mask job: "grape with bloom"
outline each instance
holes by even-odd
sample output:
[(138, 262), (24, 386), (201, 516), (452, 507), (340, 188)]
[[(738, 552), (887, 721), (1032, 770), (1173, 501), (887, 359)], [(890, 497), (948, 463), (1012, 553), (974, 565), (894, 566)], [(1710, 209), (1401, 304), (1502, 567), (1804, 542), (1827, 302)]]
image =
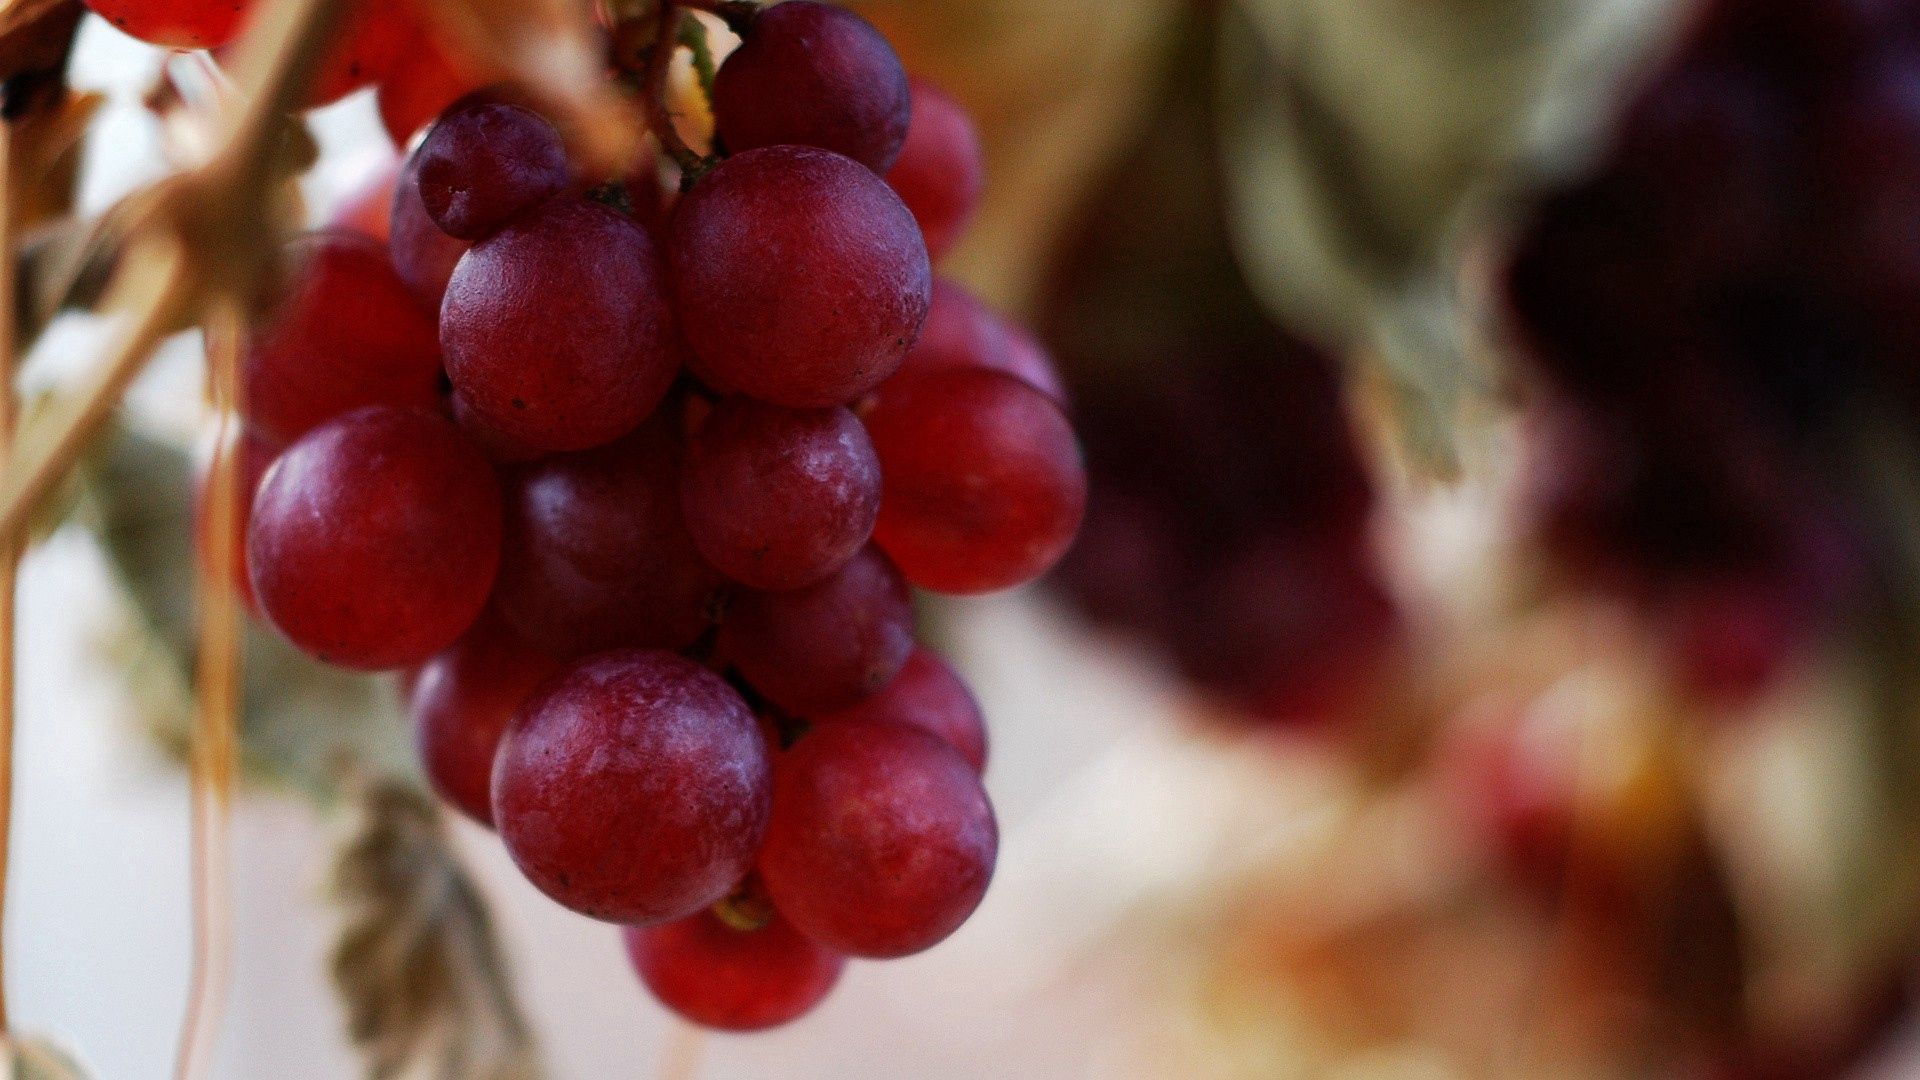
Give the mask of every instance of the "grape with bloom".
[[(895, 958), (933, 947), (966, 921), (992, 881), (999, 833), (984, 786), (986, 720), (959, 674), (916, 641), (913, 588), (972, 594), (1031, 582), (1064, 555), (1084, 511), (1086, 481), (1061, 382), (1036, 338), (932, 273), (929, 249), (950, 246), (981, 193), (980, 145), (958, 104), (909, 76), (881, 33), (845, 9), (797, 0), (771, 7), (727, 6), (744, 43), (721, 64), (713, 87), (719, 132), (710, 156), (670, 145), (620, 177), (594, 176), (570, 155), (565, 134), (510, 87), (476, 88), (403, 6), (356, 11), (311, 101), (375, 82), (385, 123), (414, 147), (392, 177), (389, 222), (296, 239), (286, 294), (248, 345), (244, 392), (267, 471), (249, 505), (245, 565), (262, 617), (307, 652), (344, 667), (404, 671), (423, 770), (436, 793), (498, 837), (530, 882), (570, 910), (621, 926), (639, 978), (665, 1005), (706, 1026), (749, 1031), (795, 1020), (829, 994), (848, 956)], [(220, 45), (227, 31), (213, 18), (150, 33), (168, 46)]]

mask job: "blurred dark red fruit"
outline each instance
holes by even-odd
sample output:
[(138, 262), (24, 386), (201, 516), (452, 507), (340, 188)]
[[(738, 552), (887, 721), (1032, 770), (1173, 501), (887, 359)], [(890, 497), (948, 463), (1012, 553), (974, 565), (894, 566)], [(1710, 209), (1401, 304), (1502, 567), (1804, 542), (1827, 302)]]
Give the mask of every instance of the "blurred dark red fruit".
[(490, 789), (494, 758), (504, 729), (533, 690), (561, 666), (559, 661), (521, 641), (490, 614), (486, 614), (451, 647), (414, 670), (406, 694), (414, 726), (416, 745), (426, 776), (439, 796), (473, 819), (489, 826), (493, 825)]
[(901, 723), (927, 730), (955, 748), (977, 772), (984, 772), (988, 754), (988, 734), (981, 708), (968, 686), (940, 656), (925, 646), (916, 647), (896, 677), (879, 692), (846, 709), (816, 714), (811, 719), (816, 723), (859, 722)]
[(919, 223), (931, 258), (936, 261), (949, 251), (969, 223), (981, 197), (985, 181), (985, 162), (976, 129), (964, 109), (940, 90), (918, 79), (911, 81), (911, 124), (898, 158), (886, 174), (886, 180), (900, 196)]
[(731, 927), (708, 911), (678, 921), (651, 927), (630, 927), (622, 931), (629, 957), (642, 982), (666, 1006), (693, 1023), (718, 1030), (747, 1032), (777, 1027), (807, 1014), (827, 996), (839, 979), (845, 959), (802, 936), (777, 915), (760, 929), (745, 931)]
[(906, 585), (891, 560), (870, 546), (825, 580), (804, 588), (778, 592), (742, 590), (734, 596), (721, 626), (720, 651), (759, 692), (781, 707), (798, 715), (846, 707), (880, 690), (898, 674), (914, 647), (912, 604)]

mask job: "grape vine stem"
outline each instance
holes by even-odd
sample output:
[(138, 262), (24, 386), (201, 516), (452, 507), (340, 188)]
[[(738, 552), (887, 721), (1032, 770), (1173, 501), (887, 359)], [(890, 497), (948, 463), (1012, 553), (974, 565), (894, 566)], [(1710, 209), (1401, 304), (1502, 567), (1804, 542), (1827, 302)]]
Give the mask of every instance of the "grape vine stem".
[[(11, 848), (16, 651), (16, 587), (20, 545), (13, 540), (0, 541), (0, 1047), (11, 1041), (5, 974), (5, 917)], [(14, 231), (12, 227), (11, 170), (13, 147), (13, 125), (0, 121), (0, 296), (15, 296)], [(0, 305), (0, 455), (12, 437), (19, 401), (14, 385), (16, 342), (13, 304)], [(0, 470), (5, 468), (5, 457), (0, 456)]]
[(649, 127), (664, 151), (682, 171), (683, 184), (693, 181), (710, 166), (709, 161), (690, 147), (679, 134), (667, 103), (668, 84), (672, 61), (678, 46), (680, 25), (683, 17), (682, 0), (659, 0), (655, 40), (647, 55), (642, 93)]

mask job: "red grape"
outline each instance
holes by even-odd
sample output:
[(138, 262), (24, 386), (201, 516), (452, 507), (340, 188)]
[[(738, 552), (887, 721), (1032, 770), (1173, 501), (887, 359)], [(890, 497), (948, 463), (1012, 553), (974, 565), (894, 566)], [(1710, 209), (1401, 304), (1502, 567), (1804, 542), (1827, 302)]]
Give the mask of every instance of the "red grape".
[(437, 794), (479, 823), (492, 825), (490, 786), (495, 754), (505, 728), (528, 696), (561, 665), (559, 661), (521, 641), (493, 615), (485, 614), (457, 643), (414, 670), (407, 695), (423, 770)]
[(246, 553), (255, 593), (265, 615), (292, 643), (330, 663), (368, 671), (421, 663), (453, 643), (472, 624), (484, 606), (500, 557), (500, 495), (492, 470), (482, 455), (449, 421), (419, 410), (374, 406), (348, 413), (314, 429), (284, 452), (263, 479), (254, 501)]
[(655, 246), (644, 230), (612, 209), (577, 198), (555, 199), (518, 218), (463, 255), (448, 286), (441, 313), (441, 337), (448, 374), (457, 392), (500, 433), (534, 448), (550, 451), (582, 449), (606, 443), (633, 429), (661, 402), (680, 364)]
[(630, 960), (645, 985), (666, 1007), (703, 1027), (732, 1031), (762, 1031), (796, 1020), (817, 1006), (838, 982), (845, 959), (809, 940), (777, 916), (756, 930), (736, 930), (708, 911), (675, 922), (649, 927), (630, 927), (622, 931)]
[(411, 4), (400, 0), (357, 0), (346, 5), (345, 24), (321, 64), (307, 98), (310, 107), (332, 103), (359, 89), (384, 79), (388, 73), (405, 67), (418, 52), (424, 33), (412, 11)]
[(902, 199), (920, 225), (931, 258), (937, 260), (947, 252), (966, 227), (978, 204), (985, 182), (985, 163), (977, 132), (964, 109), (940, 90), (922, 81), (912, 81), (911, 122), (903, 149), (884, 177)]
[(912, 604), (904, 580), (886, 556), (868, 546), (827, 579), (802, 589), (779, 592), (744, 590), (735, 596), (722, 624), (720, 643), (723, 654), (757, 690), (783, 709), (800, 714), (845, 707), (883, 688), (901, 669), (913, 648)]
[(400, 64), (382, 80), (378, 89), (378, 105), (382, 122), (396, 146), (405, 147), (416, 133), (460, 98), (479, 88), (484, 81), (430, 32), (417, 41), (417, 53), (406, 63)]
[(769, 761), (753, 713), (719, 676), (673, 653), (626, 649), (587, 658), (547, 682), (519, 711), (497, 751), (493, 779), (493, 815), (509, 853), (530, 880), (555, 900), (590, 917), (631, 924), (653, 923), (688, 916), (724, 897), (749, 871), (765, 829), (769, 805)]
[(1044, 348), (1024, 330), (998, 315), (963, 287), (945, 278), (935, 279), (931, 303), (922, 332), (893, 377), (902, 381), (915, 373), (954, 368), (983, 368), (1005, 372), (1031, 385), (1064, 408), (1068, 399), (1064, 384)]
[(490, 234), (520, 212), (564, 190), (571, 178), (567, 154), (556, 129), (537, 113), (513, 104), (479, 102), (452, 111), (435, 123), (415, 155), (418, 160), (417, 175), (423, 206), (444, 233), (474, 241)]
[(993, 811), (978, 776), (956, 750), (924, 730), (902, 724), (853, 722), (816, 726), (775, 763), (772, 812), (758, 866), (775, 906), (802, 933), (826, 946), (851, 955), (882, 958), (910, 955), (938, 944), (962, 924), (982, 900), (992, 876), (999, 841)]
[(690, 443), (680, 484), (687, 528), (707, 561), (737, 581), (760, 589), (791, 589), (816, 582), (841, 566), (867, 542), (880, 506), (880, 469), (864, 427), (846, 408), (791, 410), (736, 397), (720, 402)]
[(87, 6), (125, 33), (149, 43), (183, 50), (215, 48), (228, 42), (238, 33), (251, 7), (251, 0), (86, 0)]
[(883, 469), (884, 497), (874, 537), (916, 586), (946, 592), (976, 594), (1032, 580), (1054, 564), (1071, 544), (1085, 508), (1086, 480), (1073, 430), (1055, 404), (1029, 385), (997, 371), (956, 369), (926, 373), (887, 384), (865, 418)]
[(418, 182), (419, 161), (417, 154), (408, 158), (396, 183), (392, 207), (388, 241), (395, 270), (414, 297), (437, 318), (450, 279), (457, 264), (470, 245), (443, 232), (433, 221), (422, 202)]
[(679, 648), (689, 645), (706, 629), (721, 578), (702, 561), (681, 520), (677, 438), (663, 416), (618, 443), (586, 452), (550, 456), (506, 474), (506, 538), (496, 600), (509, 623), (533, 644), (562, 656), (619, 646)]
[(894, 164), (908, 135), (912, 101), (908, 79), (897, 55), (882, 34), (856, 13), (810, 0), (791, 0), (762, 11), (742, 33), (742, 44), (721, 64), (715, 80), (713, 102), (718, 137), (733, 152), (786, 144), (816, 147), (847, 156), (879, 174)]
[(816, 723), (845, 722), (880, 722), (903, 723), (929, 731), (956, 749), (978, 773), (984, 771), (988, 754), (988, 735), (980, 706), (962, 679), (931, 648), (916, 647), (897, 676), (879, 692), (849, 708), (813, 716)]
[(307, 234), (293, 242), (288, 253), (293, 270), (289, 291), (271, 321), (252, 340), (243, 364), (249, 422), (273, 437), (289, 441), (332, 417), (361, 406), (376, 404), (436, 408), (439, 401), (441, 364), (432, 319), (416, 304), (379, 243), (355, 232), (331, 231)]
[(681, 199), (673, 218), (670, 244), (677, 308), (688, 343), (709, 371), (744, 394), (789, 407), (819, 407), (850, 402), (875, 387), (895, 369), (921, 328), (930, 300), (931, 278), (925, 248), (910, 214), (884, 182), (849, 159), (815, 148), (781, 146), (743, 152), (720, 164)]

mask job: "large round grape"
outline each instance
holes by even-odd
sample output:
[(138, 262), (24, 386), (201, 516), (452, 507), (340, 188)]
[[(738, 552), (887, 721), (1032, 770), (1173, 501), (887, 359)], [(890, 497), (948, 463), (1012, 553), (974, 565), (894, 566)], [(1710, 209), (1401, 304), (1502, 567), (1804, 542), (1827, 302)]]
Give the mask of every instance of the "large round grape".
[(665, 925), (626, 928), (623, 935), (630, 960), (642, 981), (661, 1003), (696, 1025), (727, 1031), (758, 1031), (780, 1026), (808, 1013), (825, 998), (839, 980), (845, 958), (805, 938), (777, 915), (758, 930), (736, 930), (708, 911)]
[(491, 588), (500, 556), (500, 497), (493, 470), (477, 448), (446, 420), (419, 410), (374, 406), (348, 413), (314, 429), (279, 456), (262, 481), (252, 508), (246, 556), (256, 598), (267, 619), (298, 647), (332, 664), (377, 671), (420, 663), (449, 646), (476, 620)]
[(881, 474), (869, 438), (859, 421), (845, 408), (791, 410), (737, 397), (720, 402), (690, 442), (681, 480), (682, 503), (689, 531), (707, 561), (735, 580), (757, 588), (779, 590), (809, 585), (838, 569), (867, 542), (879, 509)]
[(448, 374), (457, 392), (499, 432), (529, 446), (548, 451), (577, 450), (603, 444), (633, 429), (660, 403), (679, 368), (680, 357), (665, 296), (661, 265), (646, 231), (612, 209), (581, 199), (560, 197), (526, 213), (468, 251), (456, 267), (443, 301), (440, 330)]
[(997, 859), (998, 825), (977, 774), (956, 750), (928, 732), (903, 724), (851, 722), (816, 726), (776, 763), (772, 812), (758, 866), (774, 904), (801, 933), (826, 946), (854, 956), (889, 958), (920, 952), (944, 940), (967, 919), (985, 894)]
[(1053, 402), (1024, 382), (997, 371), (961, 368), (920, 374), (887, 385), (865, 418), (886, 478), (875, 538), (916, 586), (960, 594), (991, 591), (1030, 581), (1052, 566), (1071, 545), (1086, 505), (1086, 478), (1073, 428)]
[(237, 34), (252, 6), (250, 0), (86, 0), (87, 6), (123, 32), (146, 42), (180, 50), (211, 49), (225, 44)]
[(518, 213), (564, 190), (572, 179), (567, 155), (558, 131), (540, 115), (521, 106), (500, 102), (478, 101), (450, 111), (435, 124), (417, 151), (417, 178), (424, 207), (444, 233), (473, 241), (492, 233)]
[(898, 158), (884, 176), (919, 222), (931, 258), (937, 260), (951, 248), (973, 215), (984, 187), (985, 163), (977, 132), (965, 111), (954, 100), (930, 85), (915, 79), (912, 84), (911, 125)]
[(504, 730), (526, 698), (561, 665), (559, 661), (522, 641), (493, 616), (486, 613), (458, 642), (414, 671), (407, 697), (423, 770), (438, 795), (481, 824), (492, 824), (490, 789), (494, 757)]
[(681, 520), (677, 437), (663, 416), (618, 442), (589, 451), (546, 457), (505, 474), (506, 536), (496, 598), (505, 619), (531, 643), (563, 656), (622, 646), (678, 649), (691, 644), (709, 626), (709, 613), (722, 577), (703, 562)]
[(713, 103), (717, 133), (728, 149), (736, 152), (776, 145), (804, 145), (840, 153), (881, 174), (893, 165), (907, 139), (912, 101), (907, 77), (899, 58), (883, 35), (857, 13), (811, 0), (790, 0), (762, 11), (743, 33), (742, 43), (721, 65), (714, 83)]
[(324, 421), (358, 407), (376, 404), (436, 408), (439, 401), (441, 366), (435, 327), (396, 273), (384, 247), (369, 237), (341, 229), (308, 234), (292, 242), (287, 253), (291, 271), (290, 287), (269, 322), (251, 340), (243, 362), (248, 423), (275, 438), (290, 441)]
[(435, 224), (422, 202), (418, 182), (420, 162), (417, 153), (409, 156), (396, 183), (389, 225), (388, 242), (395, 269), (410, 292), (432, 314), (437, 316), (454, 269), (470, 245), (445, 233)]
[(827, 579), (802, 589), (777, 592), (742, 590), (733, 599), (721, 627), (721, 652), (758, 691), (782, 708), (801, 715), (849, 706), (884, 687), (903, 667), (914, 646), (911, 598), (899, 572), (884, 554), (869, 546)]
[(988, 753), (988, 735), (984, 717), (976, 698), (958, 674), (932, 649), (917, 646), (897, 675), (882, 690), (846, 709), (813, 715), (815, 723), (860, 722), (902, 723), (928, 731), (955, 748), (977, 772), (984, 772)]
[(742, 152), (719, 165), (682, 198), (672, 220), (670, 246), (677, 312), (687, 341), (706, 368), (732, 389), (771, 403), (801, 408), (849, 403), (872, 389), (893, 372), (919, 332), (930, 302), (931, 272), (916, 222), (891, 189), (874, 174), (848, 158), (811, 147), (780, 146)]
[(624, 649), (587, 658), (550, 680), (524, 705), (507, 731), (495, 760), (492, 795), (495, 822), (508, 851), (529, 880), (559, 903), (592, 917), (634, 926), (689, 916), (724, 897), (750, 870), (765, 829), (769, 804), (769, 762), (754, 715), (737, 693), (715, 674), (673, 653)]

